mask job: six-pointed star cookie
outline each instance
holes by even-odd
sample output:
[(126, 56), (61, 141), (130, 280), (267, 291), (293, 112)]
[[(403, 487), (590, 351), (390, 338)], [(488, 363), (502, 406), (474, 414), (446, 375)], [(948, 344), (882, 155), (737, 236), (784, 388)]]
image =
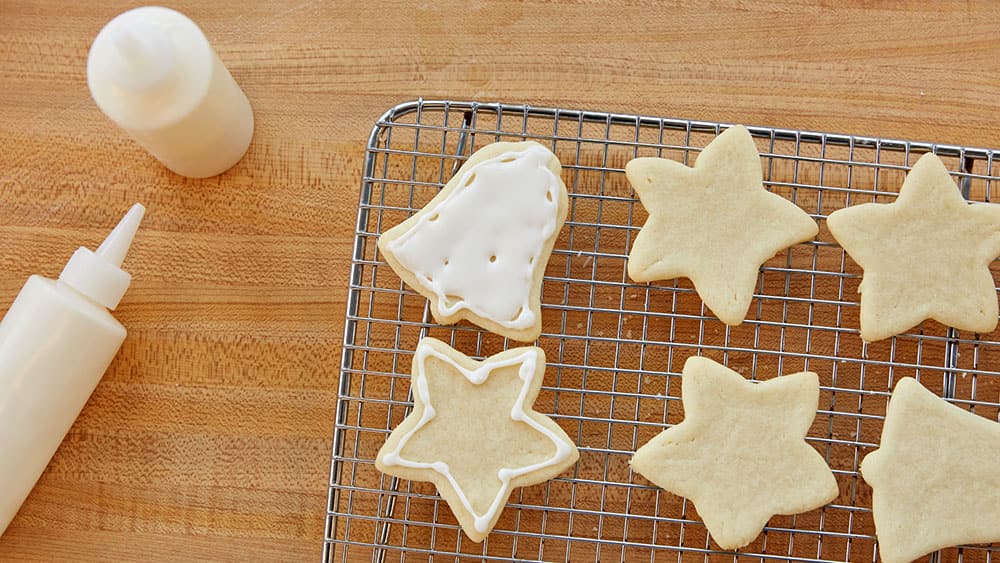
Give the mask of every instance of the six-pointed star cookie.
[(725, 131), (709, 144), (697, 158), (693, 168), (663, 158), (637, 158), (626, 164), (626, 175), (649, 214), (629, 255), (627, 267), (629, 277), (639, 283), (682, 277), (690, 278), (706, 306), (725, 324), (738, 325), (744, 320), (752, 298), (760, 266), (781, 250), (816, 236), (817, 224), (798, 206), (763, 188), (760, 158), (753, 140), (745, 126), (735, 126)]
[(907, 377), (898, 382), (889, 403), (879, 449), (864, 458), (861, 469), (864, 478), (873, 488), (873, 514), (881, 558), (884, 563), (907, 562), (941, 548), (966, 543), (1000, 542), (1000, 425), (950, 404), (923, 387), (915, 379)]
[(920, 158), (906, 177), (895, 202), (888, 204), (867, 203), (836, 211), (829, 216), (827, 223), (834, 238), (864, 270), (861, 288), (860, 330), (863, 340), (875, 341), (904, 332), (926, 319), (933, 319), (951, 327), (978, 332), (990, 332), (996, 327), (998, 315), (997, 295), (989, 265), (1000, 253), (1000, 204), (967, 203), (939, 157), (929, 153)]
[(758, 383), (747, 381), (739, 374), (709, 359), (691, 356), (684, 365), (681, 394), (686, 416), (681, 423), (662, 432), (637, 451), (630, 464), (634, 470), (662, 488), (691, 500), (715, 541), (724, 549), (735, 549), (752, 542), (773, 515), (799, 513), (822, 506), (836, 497), (839, 492), (835, 478), (819, 453), (805, 442), (804, 438), (815, 416), (819, 395), (818, 376), (810, 372), (797, 373)]
[(540, 483), (554, 477), (576, 462), (579, 454), (574, 444), (555, 422), (531, 408), (540, 388), (545, 368), (545, 353), (537, 347), (514, 348), (477, 363), (434, 338), (425, 338), (418, 343), (412, 370), (413, 411), (393, 431), (376, 457), (376, 467), (385, 473), (412, 480), (433, 482), (452, 510), (466, 534), (476, 542), (482, 541), (494, 526), (513, 488)]

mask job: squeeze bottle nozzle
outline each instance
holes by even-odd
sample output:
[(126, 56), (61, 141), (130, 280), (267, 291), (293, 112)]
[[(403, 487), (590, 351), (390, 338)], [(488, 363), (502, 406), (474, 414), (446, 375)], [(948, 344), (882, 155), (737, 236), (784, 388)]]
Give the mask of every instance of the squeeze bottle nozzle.
[(96, 253), (116, 267), (121, 266), (144, 215), (145, 209), (141, 204), (135, 203), (98, 248)]
[(138, 21), (129, 26), (121, 25), (113, 26), (109, 24), (107, 32), (110, 36), (114, 48), (108, 64), (108, 76), (115, 84), (136, 92), (161, 84), (174, 68), (174, 49), (167, 34), (159, 27), (143, 21)]
[(72, 256), (59, 276), (60, 280), (92, 300), (109, 309), (114, 311), (129, 286), (132, 277), (120, 268), (144, 214), (145, 208), (136, 202), (95, 252), (81, 246)]

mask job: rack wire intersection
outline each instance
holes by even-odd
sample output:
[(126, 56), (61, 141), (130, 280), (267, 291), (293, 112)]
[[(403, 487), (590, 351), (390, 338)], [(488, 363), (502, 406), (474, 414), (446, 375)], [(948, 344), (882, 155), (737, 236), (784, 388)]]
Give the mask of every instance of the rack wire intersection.
[[(858, 474), (859, 461), (878, 444), (887, 400), (894, 381), (912, 375), (937, 394), (992, 421), (1000, 418), (1000, 333), (976, 336), (927, 321), (912, 332), (868, 345), (857, 335), (859, 268), (831, 238), (824, 219), (834, 210), (863, 202), (892, 202), (907, 170), (924, 151), (941, 156), (969, 201), (989, 201), (1000, 184), (1000, 151), (750, 126), (761, 154), (766, 188), (796, 203), (820, 223), (820, 235), (769, 260), (762, 269), (747, 321), (729, 328), (706, 311), (688, 280), (635, 285), (624, 274), (628, 250), (646, 215), (625, 179), (624, 164), (637, 156), (661, 156), (689, 163), (727, 124), (491, 103), (417, 100), (392, 108), (376, 122), (367, 149), (355, 240), (335, 426), (323, 561), (667, 561), (877, 561), (870, 490)], [(384, 477), (372, 464), (377, 450), (410, 408), (408, 368), (420, 337), (434, 335), (471, 356), (484, 357), (517, 344), (464, 323), (450, 328), (434, 325), (425, 299), (403, 285), (377, 252), (376, 237), (426, 204), (472, 152), (493, 141), (536, 140), (558, 154), (570, 196), (569, 216), (548, 265), (543, 286), (543, 333), (537, 344), (546, 350), (549, 367), (535, 408), (553, 417), (578, 444), (582, 457), (574, 469), (548, 483), (516, 490), (491, 535), (481, 544), (470, 542), (431, 485)], [(630, 473), (629, 455), (658, 432), (681, 420), (680, 369), (691, 354), (714, 358), (753, 379), (806, 370), (820, 374), (821, 404), (808, 439), (826, 459), (838, 479), (841, 494), (828, 506), (798, 516), (775, 516), (758, 539), (738, 553), (716, 551), (691, 504)], [(931, 560), (989, 562), (1000, 546), (966, 546), (931, 555)]]

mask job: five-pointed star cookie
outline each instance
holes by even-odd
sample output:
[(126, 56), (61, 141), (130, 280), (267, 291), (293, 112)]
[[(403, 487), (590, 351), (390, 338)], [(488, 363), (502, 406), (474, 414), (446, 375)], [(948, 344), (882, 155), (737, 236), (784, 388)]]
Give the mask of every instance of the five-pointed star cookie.
[(513, 488), (540, 483), (554, 477), (575, 463), (578, 458), (577, 448), (561, 428), (549, 418), (533, 410), (532, 405), (540, 389), (545, 367), (544, 351), (535, 347), (515, 348), (490, 357), (481, 362), (472, 360), (437, 339), (425, 338), (419, 342), (413, 361), (412, 373), (413, 411), (394, 429), (376, 457), (376, 467), (385, 473), (412, 480), (433, 482), (452, 510), (466, 534), (476, 542), (482, 541), (494, 526)]
[(898, 382), (888, 405), (879, 449), (864, 457), (861, 468), (864, 479), (873, 487), (873, 514), (881, 559), (886, 563), (903, 563), (944, 547), (967, 543), (1000, 542), (1000, 425), (948, 403), (920, 385), (915, 379), (907, 377)]
[(649, 214), (629, 255), (627, 267), (629, 277), (639, 283), (681, 277), (690, 278), (704, 303), (720, 320), (730, 325), (742, 324), (750, 304), (761, 264), (783, 249), (814, 237), (818, 231), (816, 223), (797, 206), (763, 187), (760, 157), (750, 133), (742, 126), (734, 126), (722, 133), (703, 150), (692, 167), (663, 158), (637, 158), (626, 164), (626, 175)]
[(928, 153), (920, 158), (906, 177), (895, 202), (888, 204), (863, 204), (836, 211), (829, 216), (827, 223), (834, 238), (864, 270), (861, 288), (860, 332), (865, 341), (876, 341), (904, 332), (926, 319), (933, 319), (951, 327), (978, 332), (990, 332), (996, 327), (998, 316), (997, 295), (989, 265), (1000, 253), (1000, 204), (967, 203), (938, 156)]
[(819, 398), (818, 376), (810, 372), (797, 373), (758, 383), (747, 381), (739, 374), (709, 359), (691, 356), (683, 368), (682, 395), (685, 417), (681, 423), (662, 432), (636, 451), (631, 463), (634, 470), (662, 488), (692, 501), (715, 541), (724, 549), (735, 549), (752, 542), (774, 514), (794, 514), (817, 508), (833, 500), (839, 494), (836, 480), (820, 454), (805, 442), (804, 438), (814, 418)]

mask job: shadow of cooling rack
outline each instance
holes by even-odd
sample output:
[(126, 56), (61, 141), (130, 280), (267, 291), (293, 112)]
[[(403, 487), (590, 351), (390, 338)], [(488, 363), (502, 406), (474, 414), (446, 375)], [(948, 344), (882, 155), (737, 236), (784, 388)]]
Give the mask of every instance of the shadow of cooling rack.
[[(660, 156), (688, 163), (726, 124), (486, 103), (420, 100), (395, 106), (376, 122), (368, 147), (357, 222), (335, 428), (323, 561), (450, 561), (464, 559), (499, 561), (700, 561), (705, 560), (876, 561), (877, 555), (871, 512), (871, 490), (858, 475), (859, 461), (877, 445), (890, 389), (897, 378), (911, 375), (948, 401), (995, 421), (1000, 415), (1000, 334), (973, 335), (926, 321), (914, 332), (866, 345), (857, 334), (859, 269), (832, 240), (824, 220), (834, 210), (863, 202), (892, 202), (909, 166), (925, 151), (939, 153), (970, 201), (989, 201), (1000, 188), (1000, 153), (988, 150), (750, 126), (761, 154), (766, 188), (796, 203), (820, 223), (820, 235), (765, 262), (746, 323), (729, 328), (708, 313), (687, 280), (644, 284), (630, 283), (625, 273), (626, 254), (646, 215), (624, 177), (624, 165), (635, 156)], [(480, 358), (516, 344), (467, 324), (443, 328), (432, 323), (425, 299), (404, 286), (376, 251), (376, 237), (426, 204), (472, 152), (493, 141), (536, 140), (558, 154), (570, 196), (570, 213), (546, 270), (543, 289), (543, 333), (538, 342), (550, 361), (536, 406), (553, 417), (581, 448), (577, 467), (547, 483), (516, 490), (491, 535), (481, 544), (470, 542), (431, 485), (386, 477), (374, 469), (373, 458), (389, 432), (410, 409), (409, 366), (418, 339), (430, 334)], [(630, 453), (664, 428), (682, 420), (679, 371), (689, 355), (709, 356), (752, 378), (804, 370), (817, 371), (821, 382), (820, 406), (807, 440), (824, 456), (839, 481), (840, 495), (827, 507), (795, 516), (775, 516), (758, 539), (738, 553), (716, 551), (690, 502), (659, 490), (629, 470)], [(932, 555), (933, 560), (975, 562), (1000, 560), (1000, 547), (967, 546)]]

